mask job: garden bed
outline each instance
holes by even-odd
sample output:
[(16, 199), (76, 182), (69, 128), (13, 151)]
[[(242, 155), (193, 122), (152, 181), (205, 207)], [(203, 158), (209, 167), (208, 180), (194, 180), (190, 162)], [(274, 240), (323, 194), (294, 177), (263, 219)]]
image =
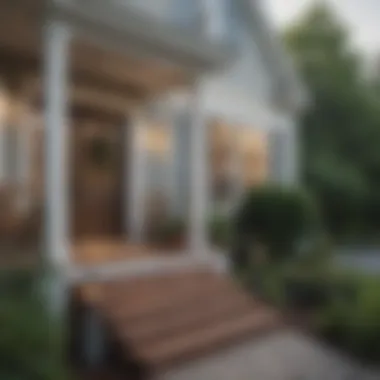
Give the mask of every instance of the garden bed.
[(278, 269), (262, 286), (260, 290), (262, 296), (283, 310), (291, 322), (315, 335), (349, 355), (355, 357), (366, 364), (375, 365), (380, 365), (380, 278), (357, 273), (327, 272), (323, 275), (314, 276), (281, 274)]
[(39, 274), (26, 270), (2, 270), (0, 274), (0, 322), (1, 326), (0, 337), (0, 379), (15, 380), (65, 380), (69, 378), (62, 353), (61, 335), (57, 333), (58, 329), (54, 327), (51, 319), (48, 315), (45, 303), (38, 291), (40, 279)]

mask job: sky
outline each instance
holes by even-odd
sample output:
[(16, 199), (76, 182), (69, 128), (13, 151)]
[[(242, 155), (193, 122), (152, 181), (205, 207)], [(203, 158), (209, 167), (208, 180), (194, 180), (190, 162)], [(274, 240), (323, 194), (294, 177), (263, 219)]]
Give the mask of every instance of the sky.
[[(333, 6), (345, 22), (350, 29), (354, 44), (369, 54), (374, 54), (378, 55), (380, 52), (380, 0), (324, 0)], [(281, 28), (291, 23), (309, 7), (315, 0), (263, 0), (264, 6), (266, 6), (270, 17), (271, 17), (276, 27)]]

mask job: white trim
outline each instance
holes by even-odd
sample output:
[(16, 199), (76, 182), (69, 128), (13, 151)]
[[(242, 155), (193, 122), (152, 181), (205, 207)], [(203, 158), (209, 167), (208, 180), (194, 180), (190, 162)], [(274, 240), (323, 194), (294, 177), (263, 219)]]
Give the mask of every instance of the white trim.
[(269, 155), (271, 162), (271, 180), (276, 183), (284, 185), (292, 185), (297, 183), (299, 178), (299, 164), (300, 164), (297, 127), (296, 123), (291, 118), (283, 118), (281, 122), (276, 125), (271, 132), (269, 136)]
[(233, 193), (231, 197), (231, 205), (230, 211), (234, 210), (242, 196), (244, 192), (243, 175), (243, 159), (239, 145), (239, 138), (240, 134), (238, 130), (235, 130), (234, 136), (233, 149), (233, 160), (234, 182), (234, 188)]
[(131, 165), (130, 161), (132, 158), (131, 147), (131, 141), (133, 138), (132, 132), (132, 128), (127, 117), (123, 126), (123, 144), (122, 148), (123, 162), (123, 179), (122, 183), (123, 189), (122, 197), (123, 207), (123, 223), (124, 233), (127, 238), (130, 230), (130, 213), (129, 209), (131, 201), (130, 198), (131, 188), (130, 184), (131, 176), (130, 172), (131, 170)]
[(202, 83), (198, 83), (192, 94), (190, 110), (191, 115), (190, 132), (190, 179), (190, 219), (189, 228), (190, 226), (189, 241), (190, 247), (193, 254), (203, 259), (207, 259), (206, 255), (207, 251), (207, 217), (209, 202), (208, 203), (209, 193), (209, 180), (207, 162), (208, 162), (207, 155), (207, 119), (206, 119), (203, 105), (204, 101), (204, 89)]
[(128, 234), (129, 239), (136, 242), (139, 242), (143, 240), (144, 229), (146, 194), (146, 163), (147, 155), (143, 145), (144, 129), (146, 126), (146, 122), (140, 114), (135, 114), (133, 118), (130, 119), (129, 128), (129, 140), (130, 147), (129, 166), (128, 197), (129, 201), (128, 208)]
[(177, 151), (176, 147), (177, 143), (176, 128), (174, 114), (172, 113), (166, 118), (165, 123), (169, 137), (169, 142), (170, 148), (167, 161), (167, 181), (169, 189), (168, 199), (169, 211), (171, 215), (175, 215), (176, 211), (176, 185), (177, 187), (176, 178), (176, 165)]
[(7, 116), (8, 101), (7, 92), (5, 87), (0, 81), (0, 185), (4, 181), (6, 181), (6, 172), (7, 174), (6, 165), (6, 138)]
[(277, 82), (285, 88), (281, 97), (288, 97), (284, 100), (290, 104), (287, 111), (302, 111), (310, 102), (310, 95), (308, 91), (295, 69), (294, 64), (284, 48), (280, 40), (276, 35), (275, 30), (272, 26), (259, 1), (253, 0), (246, 0), (251, 20), (250, 24), (253, 32), (253, 36), (271, 71), (273, 76), (277, 77)]
[(95, 281), (98, 282), (120, 279), (133, 278), (144, 276), (168, 274), (183, 271), (201, 269), (206, 267), (210, 267), (210, 263), (197, 258), (184, 251), (175, 253), (170, 252), (170, 257), (161, 257), (165, 255), (162, 252), (152, 253), (153, 256), (156, 255), (156, 259), (149, 258), (145, 259), (126, 260), (122, 262), (118, 262), (102, 265), (81, 267), (77, 266), (66, 267), (66, 275), (71, 283), (83, 283)]
[(51, 265), (56, 266), (69, 261), (69, 241), (68, 208), (69, 201), (68, 186), (68, 167), (67, 163), (68, 133), (66, 113), (67, 103), (68, 63), (70, 35), (66, 25), (52, 20), (46, 20), (44, 35), (45, 40), (44, 53), (45, 68), (44, 79), (46, 105), (45, 110), (45, 140), (46, 188), (46, 218), (45, 222), (46, 240), (46, 258)]
[(298, 146), (296, 124), (286, 120), (284, 135), (285, 155), (284, 159), (285, 173), (285, 184), (291, 185), (297, 183), (299, 172), (298, 166), (299, 162), (299, 150)]
[(101, 0), (93, 0), (89, 2), (80, 2), (76, 1), (60, 2), (54, 10), (58, 18), (67, 22), (81, 37), (94, 42), (108, 48), (129, 54), (133, 53), (141, 57), (152, 58), (161, 62), (183, 68), (202, 71), (219, 67), (225, 64), (230, 57), (230, 52), (223, 41), (212, 41), (205, 32), (203, 39), (200, 33), (190, 33), (184, 28), (172, 25), (168, 22), (163, 22), (148, 13), (137, 10), (127, 2), (105, 2)]
[(18, 159), (18, 168), (17, 172), (18, 182), (20, 186), (20, 191), (19, 195), (18, 204), (19, 209), (26, 213), (29, 210), (31, 198), (30, 187), (30, 179), (31, 167), (32, 153), (31, 149), (32, 141), (32, 130), (31, 119), (30, 115), (27, 111), (23, 116), (22, 121), (22, 125), (18, 127), (18, 145), (17, 149)]

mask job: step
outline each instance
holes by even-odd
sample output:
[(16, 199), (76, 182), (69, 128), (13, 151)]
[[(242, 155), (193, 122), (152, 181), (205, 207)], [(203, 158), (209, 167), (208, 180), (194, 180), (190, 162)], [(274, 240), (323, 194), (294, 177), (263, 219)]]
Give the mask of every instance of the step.
[(154, 296), (152, 290), (160, 289), (163, 292), (169, 294), (171, 291), (178, 290), (178, 284), (181, 284), (180, 289), (190, 287), (195, 283), (202, 283), (210, 280), (210, 276), (202, 272), (197, 273), (187, 273), (175, 274), (168, 276), (162, 276), (142, 277), (134, 279), (120, 280), (101, 283), (97, 282), (84, 284), (78, 287), (76, 291), (79, 296), (86, 302), (90, 302), (95, 306), (101, 307), (107, 309), (110, 304), (112, 306), (116, 303), (122, 304), (140, 299), (144, 299), (148, 303)]
[(163, 340), (152, 345), (146, 344), (136, 347), (136, 351), (139, 356), (157, 370), (165, 368), (172, 365), (178, 364), (182, 361), (194, 358), (206, 353), (210, 353), (227, 345), (231, 344), (256, 333), (266, 332), (279, 325), (279, 320), (278, 316), (273, 310), (263, 309), (264, 310), (251, 311), (233, 319), (214, 325), (207, 325), (195, 332), (193, 331), (187, 332), (171, 338), (167, 340)]
[(152, 288), (149, 295), (144, 295), (137, 292), (134, 298), (121, 300), (118, 302), (103, 304), (101, 308), (111, 321), (131, 321), (143, 318), (155, 313), (164, 312), (171, 309), (185, 307), (188, 302), (195, 302), (201, 295), (206, 296), (211, 296), (218, 293), (228, 291), (231, 285), (217, 278), (212, 278), (206, 281), (195, 283), (189, 283), (169, 289), (161, 288)]
[(282, 324), (279, 314), (241, 289), (228, 276), (209, 271), (178, 273), (174, 275), (162, 275), (102, 283), (96, 283), (80, 288), (82, 302), (95, 309), (101, 314), (117, 344), (118, 348), (125, 351), (125, 360), (132, 355), (141, 368), (161, 371), (175, 365), (207, 355), (211, 355), (218, 350), (243, 341), (255, 335), (271, 331)]
[(243, 294), (232, 292), (225, 292), (208, 297), (205, 297), (194, 302), (188, 302), (188, 305), (184, 304), (182, 308), (169, 310), (170, 312), (154, 314), (151, 318), (139, 320), (124, 327), (124, 332), (126, 336), (130, 341), (139, 343), (147, 340), (152, 341), (178, 334), (182, 331), (189, 331), (205, 325), (216, 323), (254, 308), (255, 303)]
[(207, 280), (211, 277), (218, 277), (216, 274), (211, 276), (206, 271), (196, 270), (198, 271), (180, 272), (162, 275), (152, 275), (148, 277), (141, 277), (132, 279), (111, 281), (103, 284), (105, 292), (112, 297), (111, 299), (122, 297), (127, 297), (134, 296), (136, 290), (142, 292), (151, 290), (152, 286), (169, 289), (174, 285), (178, 285), (179, 281), (182, 283), (188, 281), (197, 281)]

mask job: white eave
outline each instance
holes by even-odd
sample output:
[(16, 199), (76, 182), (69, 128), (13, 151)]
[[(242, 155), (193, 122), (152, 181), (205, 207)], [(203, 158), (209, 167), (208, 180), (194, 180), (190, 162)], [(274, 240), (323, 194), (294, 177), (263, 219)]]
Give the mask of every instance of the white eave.
[(252, 21), (252, 25), (255, 30), (256, 41), (271, 72), (275, 79), (275, 91), (278, 91), (275, 95), (278, 100), (292, 110), (301, 111), (306, 107), (309, 102), (309, 95), (306, 88), (296, 72), (294, 65), (290, 57), (270, 26), (268, 21), (259, 3), (260, 0), (245, 0), (251, 11)]
[(76, 29), (87, 34), (91, 34), (94, 38), (112, 41), (113, 46), (121, 50), (130, 50), (132, 45), (134, 51), (145, 55), (150, 54), (156, 57), (160, 57), (165, 60), (171, 60), (198, 70), (214, 70), (222, 67), (227, 63), (231, 56), (229, 49), (223, 42), (212, 40), (200, 31), (192, 33), (165, 22), (125, 4), (119, 4), (103, 0), (82, 0), (80, 1), (60, 1), (51, 3), (51, 14), (70, 23)]

